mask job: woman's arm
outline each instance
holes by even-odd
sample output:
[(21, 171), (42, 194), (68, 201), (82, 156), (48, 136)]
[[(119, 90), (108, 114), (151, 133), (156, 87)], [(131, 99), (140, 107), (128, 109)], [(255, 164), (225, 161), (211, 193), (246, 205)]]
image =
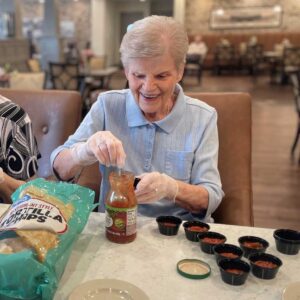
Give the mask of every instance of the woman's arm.
[(4, 173), (0, 167), (0, 195), (4, 203), (12, 203), (11, 198), (11, 194), (21, 185), (25, 183), (25, 181), (18, 180), (11, 177)]
[(102, 164), (108, 166), (116, 166), (120, 168), (124, 167), (126, 156), (121, 141), (114, 136), (110, 131), (99, 131), (94, 134), (85, 142), (79, 142), (72, 145), (70, 149), (65, 149), (60, 152), (59, 153), (54, 160), (53, 167), (56, 174), (60, 179), (69, 181), (78, 175), (81, 171), (83, 167), (90, 165), (98, 161)]

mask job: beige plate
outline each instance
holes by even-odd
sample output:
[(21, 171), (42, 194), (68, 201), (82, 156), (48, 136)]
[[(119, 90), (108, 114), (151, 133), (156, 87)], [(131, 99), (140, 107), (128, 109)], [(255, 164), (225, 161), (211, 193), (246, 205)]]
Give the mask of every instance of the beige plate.
[(283, 290), (282, 300), (299, 300), (300, 298), (300, 282), (295, 282), (290, 284)]
[(68, 300), (87, 300), (91, 299), (96, 300), (142, 300), (149, 300), (149, 297), (140, 289), (136, 286), (128, 282), (119, 280), (111, 279), (99, 279), (95, 280), (89, 281), (77, 286), (70, 295)]

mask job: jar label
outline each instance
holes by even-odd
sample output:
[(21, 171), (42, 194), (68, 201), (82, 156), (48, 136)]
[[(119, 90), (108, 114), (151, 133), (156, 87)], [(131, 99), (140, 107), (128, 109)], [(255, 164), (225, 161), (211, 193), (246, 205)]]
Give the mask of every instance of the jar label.
[(136, 233), (136, 225), (137, 207), (131, 208), (120, 208), (112, 207), (108, 205), (106, 205), (106, 231), (111, 234), (117, 236), (123, 237), (126, 236), (130, 236)]

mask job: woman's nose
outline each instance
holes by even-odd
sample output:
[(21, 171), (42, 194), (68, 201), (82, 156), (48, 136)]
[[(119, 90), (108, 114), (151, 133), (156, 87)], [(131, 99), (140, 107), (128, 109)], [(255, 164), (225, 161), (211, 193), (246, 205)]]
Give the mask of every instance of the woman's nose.
[(144, 89), (148, 91), (152, 91), (151, 90), (155, 89), (155, 80), (152, 78), (146, 78), (144, 82)]

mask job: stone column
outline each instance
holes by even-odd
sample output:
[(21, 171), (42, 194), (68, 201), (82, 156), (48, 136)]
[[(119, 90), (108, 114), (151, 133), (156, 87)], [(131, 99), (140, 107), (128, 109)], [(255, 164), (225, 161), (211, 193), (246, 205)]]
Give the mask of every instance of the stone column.
[(9, 28), (5, 28), (8, 30), (4, 32), (4, 36), (2, 37), (15, 38), (19, 39), (23, 37), (22, 32), (22, 20), (21, 11), (20, 4), (21, 6), (20, 0), (0, 0), (0, 12), (3, 12), (8, 14), (9, 16), (9, 20), (7, 20), (8, 24), (7, 24)]
[(60, 37), (60, 33), (59, 10), (58, 11), (59, 0), (45, 0), (44, 7), (44, 15), (43, 24), (42, 28), (43, 34), (40, 40), (41, 62), (43, 69), (48, 69), (48, 64), (50, 61), (54, 62), (58, 62), (63, 60), (63, 56), (62, 41)]
[(106, 0), (91, 0), (91, 40), (92, 48), (96, 55), (105, 55), (105, 42), (107, 29), (106, 28), (106, 15), (107, 5)]
[(173, 9), (174, 13), (174, 19), (175, 19), (183, 24), (185, 24), (185, 16), (186, 0), (174, 0), (174, 5)]

